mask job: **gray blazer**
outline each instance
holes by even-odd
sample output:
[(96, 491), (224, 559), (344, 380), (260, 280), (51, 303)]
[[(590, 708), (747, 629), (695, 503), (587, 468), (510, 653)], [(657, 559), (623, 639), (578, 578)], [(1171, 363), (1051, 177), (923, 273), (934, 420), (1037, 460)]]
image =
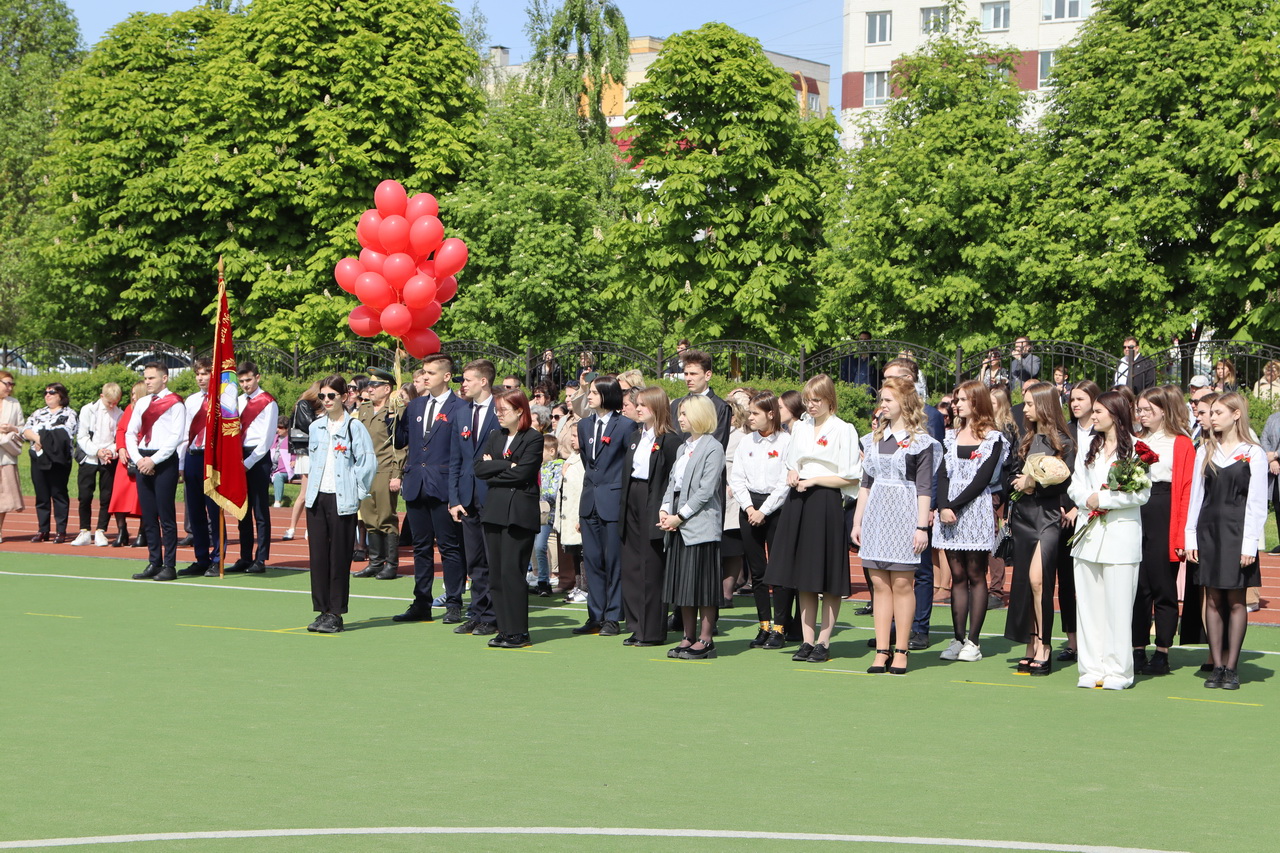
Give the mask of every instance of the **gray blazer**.
[[(678, 530), (685, 545), (690, 545), (720, 541), (722, 536), (725, 493), (723, 482), (725, 451), (713, 434), (699, 440), (687, 465), (683, 478), (685, 486), (676, 504), (674, 478), (669, 482), (662, 503), (662, 509), (669, 513), (682, 513), (685, 518)], [(679, 452), (683, 454), (687, 452), (683, 444)]]

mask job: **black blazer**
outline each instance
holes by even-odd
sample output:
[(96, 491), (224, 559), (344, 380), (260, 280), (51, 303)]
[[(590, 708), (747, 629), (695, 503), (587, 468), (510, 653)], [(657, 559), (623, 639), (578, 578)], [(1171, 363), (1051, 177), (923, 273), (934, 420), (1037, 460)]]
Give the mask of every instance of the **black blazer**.
[[(662, 539), (665, 532), (657, 527), (662, 499), (667, 487), (671, 469), (683, 443), (678, 433), (668, 432), (656, 437), (659, 451), (650, 455), (649, 460), (648, 493), (647, 506), (642, 516), (648, 526), (650, 539)], [(638, 426), (628, 438), (623, 464), (621, 486), (621, 519), (626, 519), (628, 492), (631, 483), (634, 458), (643, 430)], [(626, 542), (626, 524), (620, 526), (621, 539)]]
[(536, 531), (541, 529), (539, 502), (539, 474), (542, 461), (544, 438), (537, 430), (530, 428), (517, 433), (510, 447), (510, 456), (504, 458), (503, 451), (508, 434), (501, 430), (492, 430), (485, 443), (482, 455), (493, 457), (488, 460), (482, 458), (475, 461), (475, 476), (488, 482), (488, 493), (480, 514), (481, 521), (488, 524), (519, 527)]

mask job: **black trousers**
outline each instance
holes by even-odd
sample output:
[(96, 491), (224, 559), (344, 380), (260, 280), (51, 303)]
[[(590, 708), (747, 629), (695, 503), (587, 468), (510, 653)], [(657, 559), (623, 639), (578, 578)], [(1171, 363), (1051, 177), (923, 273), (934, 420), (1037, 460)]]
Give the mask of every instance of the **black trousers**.
[(619, 558), (621, 592), (623, 611), (628, 627), (640, 642), (665, 643), (667, 631), (666, 607), (662, 597), (665, 572), (665, 557), (662, 538), (653, 538), (654, 523), (647, 515), (649, 482), (641, 480), (631, 480), (626, 498), (626, 511), (622, 522), (625, 538), (621, 545)]
[(313, 610), (320, 613), (345, 614), (348, 610), (351, 565), (355, 539), (356, 513), (341, 516), (338, 512), (335, 494), (321, 492), (306, 510)]
[(489, 561), (489, 588), (498, 629), (502, 634), (527, 634), (529, 629), (527, 584), (525, 580), (537, 531), (509, 525), (484, 524), (483, 528)]
[(446, 606), (461, 607), (461, 598), (465, 583), (466, 574), (461, 543), (461, 525), (453, 520), (449, 514), (447, 501), (429, 498), (406, 502), (406, 525), (411, 528), (414, 558), (414, 601), (418, 606), (429, 607), (433, 599), (433, 585), (435, 569), (434, 552), (438, 546), (441, 557)]
[(1133, 612), (1132, 639), (1134, 648), (1145, 647), (1150, 641), (1151, 624), (1154, 613), (1156, 646), (1168, 648), (1173, 643), (1178, 621), (1177, 576), (1180, 564), (1169, 560), (1170, 519), (1171, 515), (1171, 487), (1169, 483), (1153, 483), (1149, 502), (1141, 507), (1142, 531), (1142, 560), (1140, 564)]
[(179, 469), (178, 458), (175, 454), (158, 463), (153, 474), (147, 475), (139, 472), (136, 479), (142, 526), (145, 534), (149, 563), (167, 568), (175, 568), (177, 542), (176, 497)]
[(197, 563), (218, 563), (221, 558), (218, 539), (219, 508), (204, 492), (204, 450), (189, 450), (185, 458), (183, 476), (184, 485), (186, 529), (192, 534), (195, 559)]
[(1059, 538), (1059, 549), (1057, 579), (1058, 598), (1062, 630), (1066, 633), (1077, 633), (1077, 612), (1074, 570), (1074, 559), (1071, 555), (1069, 542), (1072, 534), (1084, 521), (1078, 519), (1076, 529), (1064, 528), (1063, 533)]
[[(468, 613), (469, 618), (483, 623), (494, 623), (496, 620), (490, 588), (490, 566), (483, 526), (479, 518), (480, 510), (478, 506), (465, 507), (467, 513), (462, 520), (462, 533), (463, 549), (466, 568), (471, 581), (471, 603)], [(461, 588), (459, 588), (459, 600), (461, 595)]]
[(54, 464), (48, 468), (31, 467), (31, 473), (36, 499), (36, 512), (40, 533), (50, 534), (51, 508), (53, 521), (59, 534), (66, 534), (69, 511), (69, 500), (68, 485), (71, 469), (70, 464)]
[[(771, 599), (768, 585), (762, 581), (767, 565), (767, 548), (771, 547), (779, 516), (777, 512), (771, 513), (760, 526), (752, 526), (744, 510), (739, 510), (739, 527), (743, 548), (743, 554), (752, 585), (758, 620), (762, 622), (770, 620), (771, 610)], [(752, 506), (756, 510), (764, 503), (768, 495), (751, 492)]]
[[(79, 521), (79, 527), (81, 531), (95, 530), (106, 531), (110, 520), (109, 505), (112, 496), (116, 464), (113, 462), (96, 464), (80, 464), (77, 473)], [(92, 524), (93, 516), (92, 508), (95, 485), (99, 496), (99, 509), (96, 526)]]
[(581, 519), (582, 546), (584, 570), (588, 581), (588, 609), (589, 619), (596, 622), (609, 621), (620, 621), (622, 617), (622, 599), (620, 579), (620, 525), (618, 521), (604, 521), (595, 510)]
[(257, 463), (246, 470), (247, 490), (247, 512), (239, 523), (240, 557), (242, 561), (268, 562), (270, 550), (270, 473), (271, 463), (270, 456), (266, 455)]

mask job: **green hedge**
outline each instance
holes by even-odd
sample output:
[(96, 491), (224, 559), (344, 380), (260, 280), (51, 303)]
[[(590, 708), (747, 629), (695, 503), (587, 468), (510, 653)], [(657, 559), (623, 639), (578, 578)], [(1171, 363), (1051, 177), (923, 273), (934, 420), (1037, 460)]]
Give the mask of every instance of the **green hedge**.
[[(872, 408), (873, 399), (867, 387), (836, 382), (838, 414), (842, 419), (854, 425), (861, 436), (870, 430), (869, 416)], [(779, 397), (787, 390), (802, 391), (803, 383), (792, 380), (755, 380), (748, 382), (734, 382), (712, 374), (710, 385), (713, 391), (723, 398), (737, 387), (750, 387), (760, 391), (769, 390)], [(680, 380), (645, 380), (662, 387), (673, 400), (688, 394), (686, 385)]]

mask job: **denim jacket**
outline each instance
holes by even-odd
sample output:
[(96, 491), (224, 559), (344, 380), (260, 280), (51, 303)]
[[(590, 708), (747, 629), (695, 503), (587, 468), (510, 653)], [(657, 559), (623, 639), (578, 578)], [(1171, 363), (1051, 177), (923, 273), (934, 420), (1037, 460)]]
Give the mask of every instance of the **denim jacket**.
[[(337, 462), (335, 474), (335, 494), (338, 514), (351, 515), (357, 512), (361, 500), (368, 496), (378, 466), (371, 438), (365, 426), (348, 413), (344, 413), (341, 427), (336, 434), (337, 440), (346, 447), (333, 457)], [(310, 507), (314, 505), (324, 473), (324, 466), (330, 462), (328, 416), (322, 415), (309, 425), (308, 451), (312, 466), (308, 479), (306, 505)]]

